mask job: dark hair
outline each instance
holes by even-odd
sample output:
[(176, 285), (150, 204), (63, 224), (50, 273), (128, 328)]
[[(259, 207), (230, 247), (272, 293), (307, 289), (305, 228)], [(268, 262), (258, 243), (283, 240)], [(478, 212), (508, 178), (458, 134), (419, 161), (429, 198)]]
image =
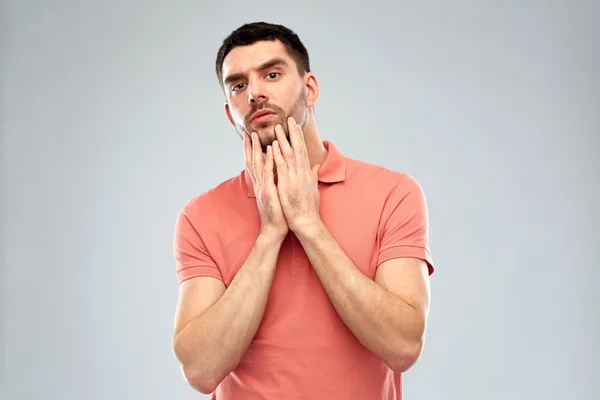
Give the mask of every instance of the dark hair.
[(225, 58), (230, 51), (236, 47), (254, 44), (259, 41), (268, 40), (278, 40), (282, 42), (286, 48), (289, 54), (295, 61), (298, 71), (302, 75), (310, 70), (310, 62), (307, 50), (295, 32), (282, 25), (263, 22), (255, 22), (242, 25), (225, 38), (221, 46), (218, 51), (215, 66), (219, 84), (223, 87), (223, 79), (222, 68)]

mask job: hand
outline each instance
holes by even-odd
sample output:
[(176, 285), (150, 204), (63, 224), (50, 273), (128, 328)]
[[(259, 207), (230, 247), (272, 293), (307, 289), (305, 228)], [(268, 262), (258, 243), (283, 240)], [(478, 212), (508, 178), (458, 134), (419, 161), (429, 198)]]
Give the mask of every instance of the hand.
[(291, 116), (288, 123), (290, 141), (289, 143), (280, 124), (275, 127), (275, 131), (277, 138), (273, 143), (273, 154), (278, 176), (277, 190), (283, 211), (290, 229), (295, 232), (320, 221), (320, 196), (318, 188), (318, 164), (311, 168), (302, 129)]
[(266, 157), (263, 164), (263, 155), (259, 137), (257, 133), (252, 131), (251, 138), (244, 132), (244, 145), (246, 169), (252, 180), (261, 222), (261, 226), (260, 233), (266, 235), (275, 240), (283, 240), (287, 234), (289, 230), (278, 196), (277, 189), (274, 182), (274, 166), (272, 146), (268, 146)]

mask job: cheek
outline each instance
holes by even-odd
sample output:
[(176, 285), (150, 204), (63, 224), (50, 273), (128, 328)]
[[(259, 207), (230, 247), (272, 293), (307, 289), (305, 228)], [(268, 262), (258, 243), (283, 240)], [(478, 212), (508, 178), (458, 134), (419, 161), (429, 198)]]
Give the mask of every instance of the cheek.
[(236, 105), (235, 102), (229, 102), (230, 106), (229, 109), (231, 116), (233, 120), (236, 124), (243, 124), (245, 116), (244, 109)]

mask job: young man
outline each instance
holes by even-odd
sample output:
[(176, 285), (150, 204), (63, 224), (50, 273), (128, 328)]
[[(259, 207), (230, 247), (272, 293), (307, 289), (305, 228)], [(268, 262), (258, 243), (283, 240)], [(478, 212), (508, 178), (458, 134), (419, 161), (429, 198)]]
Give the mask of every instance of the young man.
[(345, 157), (330, 141), (320, 139), (313, 109), (319, 98), (319, 83), (311, 69), (307, 51), (295, 33), (281, 25), (254, 23), (240, 27), (225, 39), (217, 55), (216, 72), (225, 94), (225, 115), (243, 140), (246, 168), (240, 174), (190, 200), (179, 213), (175, 230), (174, 248), (180, 293), (176, 310), (173, 349), (188, 383), (202, 393), (212, 393), (217, 400), (344, 399), (402, 399), (401, 375), (415, 363), (422, 351), (430, 300), (429, 277), (434, 268), (428, 245), (428, 221), (426, 203), (421, 187), (410, 175)]

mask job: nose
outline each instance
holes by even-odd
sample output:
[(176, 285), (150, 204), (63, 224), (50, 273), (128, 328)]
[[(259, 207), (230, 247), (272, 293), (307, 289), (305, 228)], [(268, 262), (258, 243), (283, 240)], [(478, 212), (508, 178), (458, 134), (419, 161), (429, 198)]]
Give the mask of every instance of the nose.
[(268, 97), (262, 86), (255, 82), (249, 83), (248, 98), (249, 104), (253, 105), (256, 103), (260, 103), (268, 101)]

